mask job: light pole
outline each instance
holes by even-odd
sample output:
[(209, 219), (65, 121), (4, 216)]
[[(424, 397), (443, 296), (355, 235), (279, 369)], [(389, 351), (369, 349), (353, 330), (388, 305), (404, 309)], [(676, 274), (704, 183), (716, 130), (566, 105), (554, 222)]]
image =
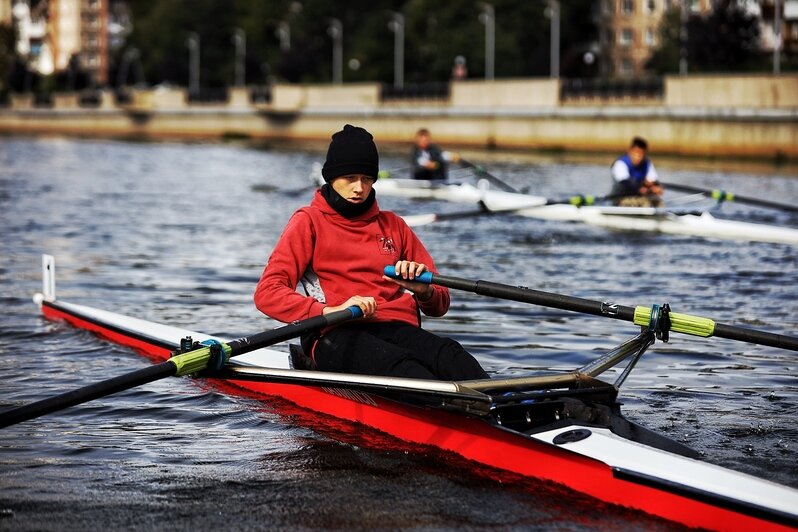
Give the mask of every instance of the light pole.
[(773, 69), (773, 74), (780, 74), (780, 51), (782, 43), (781, 28), (781, 4), (780, 0), (775, 0), (774, 4), (774, 26), (773, 30), (774, 34)]
[(550, 0), (548, 9), (550, 17), (550, 77), (554, 79), (559, 78), (559, 67), (560, 59), (559, 55), (560, 39), (560, 0)]
[(404, 42), (405, 20), (403, 14), (391, 12), (392, 19), (388, 25), (389, 29), (395, 34), (394, 43), (394, 87), (398, 89), (402, 89), (404, 82)]
[(687, 51), (688, 31), (688, 10), (689, 0), (682, 0), (681, 5), (681, 13), (680, 19), (681, 23), (680, 34), (680, 50), (679, 71), (681, 76), (686, 76), (688, 73), (688, 55)]
[(332, 53), (333, 59), (333, 84), (342, 84), (342, 41), (343, 29), (341, 21), (338, 19), (334, 18), (330, 20), (328, 28), (328, 35), (333, 39), (333, 49)]
[(495, 44), (495, 13), (493, 5), (486, 3), (482, 3), (482, 11), (478, 18), (485, 26), (485, 80), (494, 80), (494, 66)]
[(235, 47), (235, 85), (239, 87), (244, 86), (246, 83), (245, 63), (246, 51), (246, 34), (244, 30), (240, 28), (236, 28), (232, 37), (232, 42)]
[(189, 63), (189, 94), (197, 94), (199, 91), (199, 79), (200, 57), (200, 39), (198, 34), (192, 31), (189, 35), (186, 41), (186, 46), (188, 47), (190, 56)]
[(288, 13), (283, 21), (279, 22), (276, 30), (275, 31), (275, 35), (280, 43), (280, 50), (285, 53), (290, 51), (291, 47), (291, 31), (289, 22), (293, 16), (298, 15), (303, 9), (302, 3), (298, 1), (292, 1), (289, 5)]
[(290, 51), (291, 45), (291, 40), (290, 25), (285, 21), (281, 21), (275, 31), (275, 35), (278, 39), (280, 43), (280, 49), (282, 52), (286, 52)]
[(140, 54), (138, 49), (132, 47), (124, 52), (121, 64), (119, 68), (117, 80), (117, 85), (120, 89), (129, 83), (127, 83), (129, 69), (132, 62), (138, 59)]

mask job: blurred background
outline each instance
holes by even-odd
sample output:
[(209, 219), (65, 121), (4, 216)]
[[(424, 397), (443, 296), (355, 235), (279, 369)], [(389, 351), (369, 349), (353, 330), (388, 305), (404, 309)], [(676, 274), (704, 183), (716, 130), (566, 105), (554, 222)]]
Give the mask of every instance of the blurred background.
[[(794, 110), (798, 104), (798, 0), (512, 0), (450, 2), (381, 0), (334, 3), (319, 1), (0, 0), (0, 130), (150, 136), (187, 136), (324, 139), (355, 111), (365, 118), (379, 116), (379, 124), (364, 123), (384, 142), (407, 141), (423, 119), (439, 141), (473, 146), (614, 152), (636, 133), (652, 138), (656, 153), (747, 155), (785, 160), (796, 156)], [(705, 130), (701, 138), (692, 137), (678, 126), (686, 119)], [(461, 120), (450, 128), (433, 120), (442, 116)], [(760, 139), (750, 144), (750, 127)], [(336, 113), (333, 122), (319, 119)], [(607, 106), (619, 111), (608, 116)]]
[[(722, 216), (778, 227), (798, 226), (798, 0), (507, 0), (479, 1), (0, 0), (0, 281), (4, 311), (0, 323), (2, 408), (45, 396), (147, 364), (142, 357), (63, 324), (44, 320), (30, 298), (40, 287), (41, 252), (57, 256), (59, 292), (65, 300), (233, 338), (273, 324), (252, 306), (252, 291), (287, 219), (315, 193), (307, 174), (323, 158), (331, 134), (348, 122), (367, 128), (378, 140), (382, 168), (408, 178), (411, 143), (418, 127), (430, 128), (434, 141), (481, 165), (517, 189), (553, 198), (610, 192), (610, 165), (636, 135), (645, 136), (663, 181), (724, 189), (785, 204), (794, 210), (769, 211), (724, 201)], [(592, 530), (675, 530), (674, 525), (563, 494), (550, 485), (499, 476), (447, 455), (417, 452), (364, 431), (310, 418), (279, 402), (235, 399), (193, 379), (174, 378), (5, 431), (0, 445), (0, 530), (158, 529), (365, 528)], [(671, 303), (676, 310), (786, 335), (798, 329), (798, 246), (612, 230), (583, 224), (505, 216), (486, 216), (417, 228), (442, 271), (625, 304)], [(624, 410), (631, 419), (699, 450), (707, 461), (798, 487), (798, 369), (792, 353), (719, 339), (678, 339), (651, 349), (623, 389)], [(497, 376), (572, 370), (630, 337), (635, 327), (460, 293), (447, 319), (427, 320), (425, 327), (460, 340)], [(380, 206), (402, 214), (461, 211), (457, 204), (380, 195)], [(452, 165), (452, 179), (477, 177), (476, 169)]]
[[(479, 79), (547, 76), (568, 78), (637, 79), (673, 73), (794, 72), (798, 66), (798, 0), (514, 0), (442, 2), (427, 0), (380, 0), (333, 3), (317, 0), (292, 1), (130, 0), (3, 0), (0, 4), (0, 67), (4, 91), (65, 90), (134, 84), (190, 86), (192, 79), (191, 51), (198, 47), (201, 57), (199, 88), (221, 88), (243, 84), (379, 81), (388, 84), (446, 82), (451, 79)], [(342, 65), (333, 62), (333, 48), (340, 44)]]

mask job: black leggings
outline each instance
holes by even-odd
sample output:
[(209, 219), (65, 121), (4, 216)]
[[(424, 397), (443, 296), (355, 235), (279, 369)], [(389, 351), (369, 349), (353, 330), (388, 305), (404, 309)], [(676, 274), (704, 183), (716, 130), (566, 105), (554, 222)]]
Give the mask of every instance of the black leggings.
[(339, 326), (322, 336), (316, 345), (314, 359), (319, 369), (325, 371), (424, 379), (459, 380), (484, 379), (490, 378), (473, 356), (456, 341), (438, 336), (415, 326), (401, 322), (377, 322)]

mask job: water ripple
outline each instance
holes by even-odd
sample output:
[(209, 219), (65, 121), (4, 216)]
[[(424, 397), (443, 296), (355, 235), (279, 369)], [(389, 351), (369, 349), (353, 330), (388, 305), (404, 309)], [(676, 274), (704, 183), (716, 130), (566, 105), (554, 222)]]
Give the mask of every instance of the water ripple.
[[(146, 366), (141, 356), (65, 324), (43, 320), (29, 297), (40, 288), (40, 254), (47, 251), (57, 257), (61, 299), (235, 338), (276, 325), (252, 308), (252, 290), (289, 215), (310, 199), (310, 190), (298, 192), (312, 163), (323, 158), (322, 151), (253, 150), (227, 145), (0, 138), (0, 271), (2, 315), (0, 325), (0, 407), (18, 405)], [(369, 523), (382, 527), (479, 528), (490, 524), (515, 528), (588, 529), (624, 528), (667, 529), (667, 525), (618, 510), (585, 513), (590, 505), (559, 504), (540, 486), (474, 474), (473, 466), (434, 454), (413, 454), (399, 442), (290, 409), (290, 405), (230, 395), (200, 379), (181, 378), (160, 381), (4, 430), (0, 445), (0, 508), (14, 508), (33, 529), (52, 529), (63, 515), (81, 514), (94, 519), (113, 528), (132, 528), (123, 516), (159, 515), (176, 528), (181, 526), (158, 501), (173, 499), (203, 515), (193, 528), (221, 528), (230, 522), (195, 506), (218, 500), (241, 500), (240, 515), (253, 515), (276, 526), (362, 528)], [(669, 302), (675, 311), (710, 317), (720, 323), (794, 334), (798, 327), (798, 248), (608, 231), (598, 228), (504, 216), (422, 226), (418, 232), (443, 273), (473, 279), (484, 279), (630, 306)], [(705, 339), (673, 334), (669, 345), (659, 342), (644, 355), (619, 395), (630, 418), (698, 449), (709, 461), (798, 487), (797, 465), (798, 367), (794, 353), (717, 338)], [(426, 328), (457, 339), (472, 351), (492, 374), (515, 375), (573, 369), (589, 362), (638, 332), (631, 324), (452, 291), (452, 308), (445, 319), (425, 319)], [(494, 161), (492, 171), (514, 185), (550, 197), (603, 192), (608, 185), (607, 165)], [(798, 182), (790, 176), (694, 171), (658, 165), (670, 181), (720, 186), (753, 196), (767, 192), (786, 201), (798, 202)], [(462, 211), (463, 206), (384, 197), (379, 205), (403, 213)], [(739, 205), (723, 205), (728, 215), (793, 226), (796, 219)], [(385, 512), (380, 520), (353, 522), (351, 503), (368, 499), (363, 515)], [(383, 154), (384, 168), (405, 166), (404, 155)], [(103, 500), (118, 512), (88, 508), (84, 500)], [(18, 501), (35, 509), (44, 521), (34, 521)], [(612, 382), (620, 373), (614, 369), (605, 376)], [(212, 208), (196, 208), (212, 197)]]

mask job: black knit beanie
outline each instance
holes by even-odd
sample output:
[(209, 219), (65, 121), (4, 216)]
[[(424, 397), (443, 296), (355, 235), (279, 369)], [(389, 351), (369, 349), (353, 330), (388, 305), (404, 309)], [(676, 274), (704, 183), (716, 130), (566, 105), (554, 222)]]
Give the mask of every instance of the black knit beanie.
[(365, 129), (347, 124), (342, 130), (332, 135), (332, 140), (329, 146), (326, 159), (322, 171), (322, 176), (327, 183), (338, 177), (346, 175), (359, 174), (366, 175), (377, 179), (379, 167), (379, 155), (371, 134)]

